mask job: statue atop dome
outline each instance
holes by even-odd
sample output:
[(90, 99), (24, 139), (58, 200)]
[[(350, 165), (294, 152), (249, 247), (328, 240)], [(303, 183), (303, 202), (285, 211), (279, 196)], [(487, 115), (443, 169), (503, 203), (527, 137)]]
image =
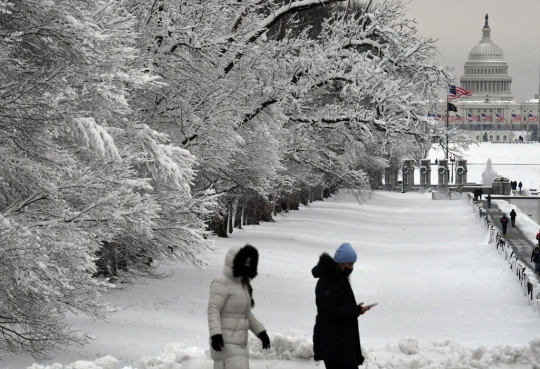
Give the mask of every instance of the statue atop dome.
[(489, 28), (488, 20), (489, 18), (488, 14), (486, 13), (485, 19), (485, 23), (484, 28)]

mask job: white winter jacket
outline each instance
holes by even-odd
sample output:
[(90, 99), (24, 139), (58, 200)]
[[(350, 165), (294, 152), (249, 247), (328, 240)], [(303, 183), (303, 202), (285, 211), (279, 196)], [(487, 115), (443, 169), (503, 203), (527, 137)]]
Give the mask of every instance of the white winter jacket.
[(246, 359), (237, 358), (233, 361), (238, 363), (237, 359), (246, 364), (234, 369), (249, 368), (248, 361), (249, 356), (247, 347), (248, 335), (248, 328), (257, 336), (265, 330), (264, 326), (257, 320), (251, 311), (251, 298), (247, 289), (241, 282), (241, 277), (235, 278), (233, 274), (233, 262), (236, 255), (242, 247), (233, 247), (227, 252), (223, 274), (212, 281), (210, 289), (210, 294), (208, 306), (208, 317), (210, 337), (218, 334), (222, 334), (224, 343), (224, 347), (219, 353), (211, 348), (211, 356), (214, 361), (222, 361), (235, 356), (242, 356)]

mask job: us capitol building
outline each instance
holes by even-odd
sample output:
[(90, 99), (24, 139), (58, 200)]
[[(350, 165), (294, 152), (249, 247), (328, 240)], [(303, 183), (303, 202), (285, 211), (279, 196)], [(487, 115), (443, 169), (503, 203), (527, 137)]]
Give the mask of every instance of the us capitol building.
[[(514, 101), (512, 90), (512, 78), (508, 73), (508, 64), (501, 49), (491, 39), (489, 23), (487, 14), (485, 24), (482, 30), (482, 39), (469, 53), (468, 61), (464, 64), (464, 75), (460, 77), (460, 87), (469, 90), (473, 90), (472, 96), (459, 98), (451, 102), (459, 108), (457, 113), (449, 112), (449, 127), (457, 127), (463, 130), (469, 131), (473, 138), (478, 141), (507, 142), (513, 140), (517, 141), (520, 134), (527, 141), (538, 141), (538, 126), (539, 104), (538, 95), (533, 99), (523, 102)], [(441, 116), (446, 114), (446, 100), (438, 107)]]

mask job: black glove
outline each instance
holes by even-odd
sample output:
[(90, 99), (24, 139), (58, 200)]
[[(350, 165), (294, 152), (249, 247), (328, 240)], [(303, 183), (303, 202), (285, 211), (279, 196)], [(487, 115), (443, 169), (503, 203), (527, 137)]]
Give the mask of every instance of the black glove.
[(218, 334), (211, 337), (211, 345), (214, 350), (220, 352), (222, 347), (224, 347), (224, 343), (222, 334)]
[(270, 341), (269, 336), (268, 336), (266, 331), (262, 331), (258, 336), (258, 338), (262, 341), (262, 345), (263, 349), (270, 349)]

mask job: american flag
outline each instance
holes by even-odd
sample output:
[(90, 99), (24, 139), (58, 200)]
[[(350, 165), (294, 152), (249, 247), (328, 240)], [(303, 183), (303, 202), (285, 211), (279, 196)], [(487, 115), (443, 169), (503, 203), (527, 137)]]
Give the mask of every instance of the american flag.
[(458, 98), (462, 96), (471, 96), (473, 92), (473, 90), (468, 91), (468, 90), (463, 89), (460, 87), (453, 85), (451, 85), (449, 89), (448, 99), (451, 101)]
[(442, 118), (441, 117), (439, 114), (435, 114), (434, 113), (433, 118), (435, 121), (438, 121)]
[(500, 114), (496, 114), (496, 120), (497, 122), (501, 122), (505, 121), (505, 118), (504, 117), (499, 115)]
[(464, 117), (462, 117), (457, 114), (456, 113), (455, 120), (458, 121), (464, 121)]
[(535, 115), (529, 114), (529, 122), (533, 123), (538, 122), (538, 115)]
[(481, 118), (483, 122), (492, 122), (492, 117), (490, 115), (482, 114), (482, 118)]
[(472, 121), (477, 121), (478, 119), (478, 115), (475, 115), (467, 114), (467, 120)]
[(449, 116), (448, 122), (451, 123), (453, 123), (455, 119), (455, 117), (453, 116)]
[(519, 114), (512, 114), (512, 121), (515, 122), (520, 122), (521, 120), (521, 115)]

